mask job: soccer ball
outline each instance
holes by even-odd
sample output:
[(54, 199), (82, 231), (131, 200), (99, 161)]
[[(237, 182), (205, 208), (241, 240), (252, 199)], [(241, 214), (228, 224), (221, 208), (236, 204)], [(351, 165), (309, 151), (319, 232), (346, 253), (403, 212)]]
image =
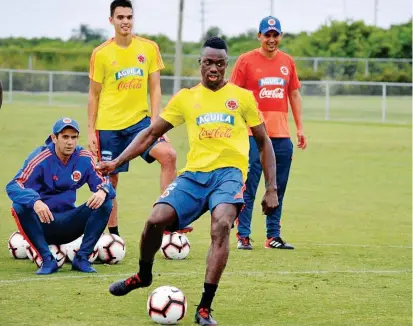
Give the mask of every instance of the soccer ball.
[(27, 242), (26, 241), (23, 236), (20, 232), (16, 231), (10, 237), (8, 241), (8, 248), (11, 256), (15, 258), (16, 259), (23, 259), (28, 257), (26, 251)]
[(149, 297), (147, 303), (147, 309), (148, 313), (152, 320), (159, 324), (166, 325), (175, 324), (185, 316), (187, 309), (187, 303), (186, 298), (182, 291), (175, 287), (169, 286), (163, 286), (154, 290)]
[[(61, 268), (63, 265), (66, 259), (66, 255), (64, 251), (62, 250), (60, 246), (52, 244), (53, 245), (49, 245), (49, 249), (55, 259), (56, 259), (58, 267)], [(41, 267), (43, 262), (41, 257), (34, 248), (27, 244), (26, 249), (26, 253), (28, 258), (33, 262), (40, 268)]]
[(76, 239), (69, 243), (63, 245), (65, 250), (66, 250), (66, 254), (67, 258), (72, 262), (77, 252), (80, 248), (83, 236), (82, 234), (82, 236)]
[[(64, 245), (65, 251), (66, 249), (66, 254), (70, 261), (74, 261), (73, 260), (79, 250), (82, 243), (83, 237), (83, 235), (81, 236), (75, 240), (69, 243)], [(88, 260), (91, 264), (95, 261), (98, 256), (98, 249), (97, 244), (96, 244), (91, 254), (89, 255)]]
[(65, 262), (66, 258), (65, 248), (57, 245), (51, 244), (53, 245), (49, 245), (49, 249), (51, 252), (54, 258), (56, 259), (58, 267), (61, 268)]
[(39, 268), (41, 267), (42, 263), (42, 259), (40, 255), (38, 253), (31, 245), (27, 243), (26, 248), (26, 253), (30, 261), (34, 262)]
[(64, 254), (67, 258), (67, 244), (63, 244), (59, 245), (59, 248), (62, 253), (64, 253)]
[(161, 251), (166, 259), (179, 260), (185, 259), (188, 255), (190, 251), (190, 244), (188, 239), (186, 235), (175, 232), (168, 234), (164, 234), (161, 246)]
[(98, 248), (98, 256), (102, 262), (110, 264), (115, 264), (122, 260), (125, 256), (126, 252), (126, 247), (125, 242), (120, 236), (113, 234), (103, 234), (100, 238), (97, 244)]

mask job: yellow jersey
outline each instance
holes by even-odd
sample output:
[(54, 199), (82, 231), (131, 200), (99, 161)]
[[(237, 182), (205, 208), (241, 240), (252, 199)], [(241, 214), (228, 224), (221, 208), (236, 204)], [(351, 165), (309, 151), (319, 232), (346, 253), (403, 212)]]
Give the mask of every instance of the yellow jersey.
[(249, 148), (248, 128), (260, 125), (263, 121), (258, 109), (257, 104), (252, 92), (239, 87), (232, 83), (228, 83), (217, 91), (213, 91), (200, 84), (190, 89), (182, 89), (172, 98), (165, 108), (160, 117), (170, 123), (175, 127), (186, 122), (189, 144), (189, 150), (186, 167), (181, 172), (187, 171), (196, 172), (209, 172), (219, 168), (230, 167), (238, 168), (242, 172), (245, 182), (248, 168)]
[(95, 126), (96, 130), (119, 130), (127, 128), (141, 120), (146, 116), (150, 116), (147, 94), (148, 92), (148, 76), (152, 73), (163, 69), (164, 65), (157, 45), (155, 42), (142, 38), (134, 36), (130, 45), (126, 48), (119, 47), (113, 38), (105, 42), (93, 50), (90, 62), (89, 78), (98, 83), (102, 84), (102, 90), (99, 99), (97, 117)]

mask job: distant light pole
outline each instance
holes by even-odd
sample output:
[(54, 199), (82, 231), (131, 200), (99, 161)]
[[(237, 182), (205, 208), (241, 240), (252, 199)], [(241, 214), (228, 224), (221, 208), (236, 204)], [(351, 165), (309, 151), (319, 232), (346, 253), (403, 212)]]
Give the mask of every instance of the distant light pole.
[(205, 35), (205, 1), (203, 0), (201, 0), (201, 40)]
[[(138, 8), (137, 4), (138, 0), (132, 0), (132, 5), (134, 13), (137, 13), (137, 6)], [(136, 18), (134, 14), (134, 20), (133, 31), (131, 31), (135, 34), (137, 34), (137, 29)]]
[(182, 56), (182, 32), (183, 18), (184, 4), (184, 0), (180, 0), (179, 3), (179, 16), (178, 21), (177, 40), (175, 46), (175, 52), (174, 81), (174, 85), (173, 90), (174, 94), (178, 92), (180, 90), (181, 86), (181, 78)]

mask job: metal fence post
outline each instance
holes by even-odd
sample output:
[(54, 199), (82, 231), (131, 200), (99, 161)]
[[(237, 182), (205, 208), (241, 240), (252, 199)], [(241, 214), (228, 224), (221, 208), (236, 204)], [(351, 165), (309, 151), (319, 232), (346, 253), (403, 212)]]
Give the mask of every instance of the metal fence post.
[(382, 85), (382, 121), (383, 123), (386, 122), (386, 102), (387, 92), (386, 85), (384, 82)]
[(313, 65), (313, 72), (317, 72), (318, 68), (318, 58), (314, 58)]
[(53, 87), (53, 73), (51, 72), (49, 72), (49, 86), (48, 103), (50, 105), (52, 105)]
[(9, 91), (8, 93), (9, 103), (11, 103), (13, 99), (13, 93), (12, 95), (13, 89), (13, 72), (11, 69), (9, 72)]
[(28, 69), (31, 70), (33, 69), (33, 60), (32, 55), (29, 55), (28, 64)]
[(367, 60), (365, 60), (365, 76), (367, 77), (369, 74), (369, 61)]
[(328, 81), (325, 81), (325, 97), (326, 95), (325, 102), (325, 120), (329, 120), (330, 102), (330, 94), (329, 85)]

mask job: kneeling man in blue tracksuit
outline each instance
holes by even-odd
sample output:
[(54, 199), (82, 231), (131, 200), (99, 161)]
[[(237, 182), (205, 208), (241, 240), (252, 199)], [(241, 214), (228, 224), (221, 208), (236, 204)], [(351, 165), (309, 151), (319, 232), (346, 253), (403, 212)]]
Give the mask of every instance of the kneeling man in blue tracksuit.
[[(43, 264), (36, 274), (51, 274), (58, 270), (57, 263), (49, 249), (48, 244), (60, 244), (69, 243), (84, 234), (81, 246), (72, 263), (72, 269), (90, 273), (96, 271), (91, 265), (88, 259), (107, 224), (112, 208), (112, 200), (115, 196), (115, 191), (108, 178), (104, 177), (95, 170), (95, 160), (90, 152), (77, 145), (80, 130), (77, 122), (69, 118), (64, 118), (59, 120), (54, 124), (52, 133), (48, 138), (45, 145), (37, 148), (30, 154), (19, 171), (14, 178), (6, 187), (7, 194), (13, 203), (13, 214), (20, 232), (42, 258)], [(76, 190), (87, 183), (93, 194), (84, 205), (75, 208)]]

